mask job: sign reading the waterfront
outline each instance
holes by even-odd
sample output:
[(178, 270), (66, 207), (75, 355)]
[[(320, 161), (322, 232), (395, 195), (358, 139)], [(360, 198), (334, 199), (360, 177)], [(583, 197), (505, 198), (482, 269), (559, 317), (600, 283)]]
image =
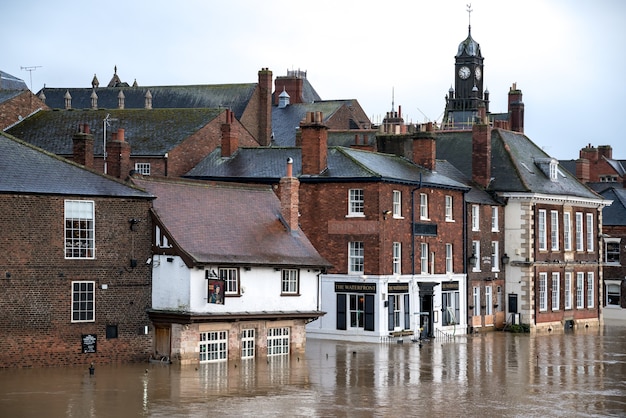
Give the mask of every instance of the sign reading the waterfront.
[(82, 342), (82, 352), (85, 353), (96, 353), (97, 339), (97, 335), (93, 334), (83, 334), (81, 338)]
[(388, 293), (408, 293), (409, 289), (408, 283), (389, 283), (388, 286)]
[(376, 293), (376, 283), (362, 283), (340, 282), (335, 282), (335, 292), (340, 293), (348, 292), (371, 293)]

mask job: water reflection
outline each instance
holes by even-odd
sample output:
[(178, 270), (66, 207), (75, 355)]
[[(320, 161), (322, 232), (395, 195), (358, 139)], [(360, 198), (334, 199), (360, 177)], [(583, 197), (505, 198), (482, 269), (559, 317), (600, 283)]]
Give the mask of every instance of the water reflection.
[(498, 333), (461, 337), (454, 342), (431, 341), (420, 346), (407, 340), (402, 344), (361, 344), (308, 340), (306, 356), (256, 361), (247, 361), (182, 367), (154, 364), (97, 367), (92, 377), (85, 368), (0, 370), (0, 416), (21, 417), (41, 416), (54, 417), (115, 417), (275, 416), (433, 416), (501, 416), (505, 417), (550, 416), (626, 416), (626, 326), (613, 326), (600, 330), (585, 330), (570, 334), (534, 336)]

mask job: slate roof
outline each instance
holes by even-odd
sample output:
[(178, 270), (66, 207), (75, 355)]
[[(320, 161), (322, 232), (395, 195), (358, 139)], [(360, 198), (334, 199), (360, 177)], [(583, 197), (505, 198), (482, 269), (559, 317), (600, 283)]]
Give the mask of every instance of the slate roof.
[(504, 204), (494, 197), (494, 196), (475, 184), (454, 166), (447, 161), (443, 160), (436, 160), (436, 171), (441, 174), (460, 183), (464, 184), (472, 188), (465, 194), (465, 200), (469, 203), (491, 205), (495, 206)]
[(311, 103), (303, 103), (291, 104), (283, 108), (275, 106), (272, 109), (272, 123), (273, 143), (279, 146), (295, 146), (296, 131), (299, 127), (300, 123), (305, 117), (308, 112), (322, 112), (323, 119), (322, 123), (326, 124), (341, 107), (346, 106), (351, 106), (354, 100), (329, 100), (327, 101), (318, 101)]
[(10, 90), (0, 89), (0, 104), (1, 104), (14, 98), (18, 96), (24, 92), (23, 90)]
[(0, 90), (28, 90), (26, 83), (22, 80), (5, 72), (0, 70)]
[(32, 146), (8, 135), (0, 132), (0, 193), (22, 194), (68, 195), (133, 198), (153, 198), (150, 194), (112, 178), (86, 169), (79, 165), (50, 153)]
[(320, 256), (302, 231), (288, 231), (281, 220), (280, 202), (270, 186), (246, 185), (231, 183), (212, 183), (178, 179), (151, 178), (134, 178), (133, 182), (156, 196), (152, 209), (169, 235), (178, 246), (198, 263), (266, 265), (279, 266), (329, 267), (328, 262)]
[(271, 147), (241, 148), (230, 158), (222, 158), (219, 147), (187, 173), (186, 177), (209, 179), (222, 179), (261, 182), (275, 182), (285, 175), (285, 163), (288, 157), (293, 159), (293, 174), (302, 182), (371, 181), (385, 181), (409, 184), (417, 184), (421, 181), (422, 185), (434, 187), (467, 190), (467, 186), (460, 182), (451, 179), (437, 172), (432, 172), (404, 158), (393, 155), (340, 147), (328, 147), (328, 169), (316, 176), (302, 175), (302, 156), (300, 148), (290, 147)]
[(131, 146), (132, 156), (162, 156), (217, 117), (225, 109), (204, 109), (160, 109), (68, 110), (56, 110), (41, 111), (7, 130), (8, 133), (38, 147), (59, 155), (71, 155), (73, 146), (72, 138), (81, 124), (88, 123), (94, 139), (94, 155), (103, 155), (103, 121), (108, 113), (113, 120), (107, 128), (107, 137), (119, 128), (123, 128), (125, 139)]
[[(596, 193), (580, 182), (568, 170), (558, 169), (558, 181), (551, 181), (549, 177), (540, 166), (542, 161), (550, 159), (548, 155), (528, 138), (524, 134), (500, 129), (492, 129), (492, 146), (491, 173), (493, 180), (488, 189), (495, 192), (538, 193), (594, 199), (601, 198)], [(442, 131), (437, 133), (436, 148), (436, 155), (438, 159), (446, 159), (462, 172), (466, 177), (471, 178), (472, 172), (472, 131)]]
[[(322, 100), (318, 93), (315, 90), (311, 84), (305, 76), (302, 85), (302, 98), (303, 102), (307, 103), (311, 103), (316, 101), (320, 101)], [(277, 94), (280, 95), (284, 90), (275, 90), (272, 94), (272, 101), (276, 98), (273, 96)], [(283, 76), (279, 76), (275, 78), (277, 80), (280, 78), (289, 78), (289, 76), (285, 77)], [(296, 98), (291, 98), (292, 101)]]
[(601, 194), (605, 199), (611, 200), (614, 202), (609, 206), (604, 207), (602, 211), (602, 224), (606, 226), (626, 226), (626, 189), (620, 188), (610, 188), (603, 191)]
[(125, 97), (125, 109), (145, 109), (145, 95), (149, 89), (152, 96), (152, 109), (171, 108), (228, 108), (232, 110), (236, 118), (240, 119), (250, 100), (258, 84), (254, 83), (240, 84), (200, 85), (127, 87), (100, 87), (95, 89), (91, 88), (51, 88), (47, 87), (37, 92), (38, 97), (43, 90), (46, 105), (54, 109), (65, 109), (65, 95), (68, 90), (72, 98), (72, 109), (91, 109), (91, 95), (94, 90), (98, 97), (97, 103), (99, 109), (108, 109), (113, 110), (118, 108), (118, 95), (121, 90)]

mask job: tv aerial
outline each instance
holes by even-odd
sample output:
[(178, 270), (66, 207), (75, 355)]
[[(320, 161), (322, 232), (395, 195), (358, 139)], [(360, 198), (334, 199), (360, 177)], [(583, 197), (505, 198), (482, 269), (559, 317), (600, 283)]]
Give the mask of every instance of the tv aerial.
[(29, 72), (30, 78), (30, 88), (32, 92), (32, 72), (36, 70), (37, 68), (41, 68), (43, 66), (20, 66), (21, 70), (24, 70)]

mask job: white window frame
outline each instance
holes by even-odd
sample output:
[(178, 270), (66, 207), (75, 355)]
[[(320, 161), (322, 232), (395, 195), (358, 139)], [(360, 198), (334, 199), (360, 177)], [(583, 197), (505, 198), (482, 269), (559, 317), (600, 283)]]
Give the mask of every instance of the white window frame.
[(492, 224), (491, 228), (492, 232), (499, 232), (499, 218), (498, 207), (496, 206), (492, 206)]
[(557, 312), (560, 308), (560, 273), (554, 271), (552, 274), (552, 284), (551, 282), (552, 288), (552, 310)]
[(493, 315), (493, 296), (492, 287), (491, 285), (487, 285), (486, 287), (485, 285), (485, 298), (486, 302), (485, 307), (485, 315)]
[(538, 250), (541, 251), (547, 251), (547, 242), (546, 219), (546, 209), (539, 209), (538, 212), (537, 224), (538, 224), (537, 232)]
[(142, 162), (139, 162), (135, 163), (135, 171), (140, 174), (146, 176), (150, 176), (151, 171), (151, 167), (150, 163)]
[(72, 281), (72, 284), (71, 323), (95, 322), (96, 311), (95, 294), (95, 281)]
[(572, 306), (572, 272), (565, 272), (564, 283), (564, 309), (567, 310), (571, 310)]
[(428, 243), (420, 243), (420, 250), (421, 250), (420, 254), (421, 270), (421, 274), (428, 274), (429, 272), (429, 254)]
[[(620, 307), (621, 299), (622, 298), (621, 291), (621, 280), (605, 280), (606, 296), (606, 302), (605, 307)], [(618, 296), (615, 300), (617, 303), (611, 301), (611, 296)]]
[(491, 259), (492, 263), (491, 270), (494, 272), (498, 272), (500, 271), (499, 267), (499, 242), (497, 241), (492, 241), (491, 244)]
[(90, 200), (65, 200), (64, 205), (64, 251), (65, 259), (95, 259), (95, 202)]
[(478, 286), (474, 286), (473, 289), (473, 316), (480, 316), (480, 287)]
[[(620, 265), (620, 244), (621, 238), (604, 238), (604, 263), (612, 265)], [(608, 256), (611, 255), (611, 257)]]
[(571, 226), (571, 213), (569, 212), (565, 212), (563, 213), (564, 235), (564, 250), (567, 251), (571, 251), (572, 247)]
[(554, 160), (552, 160), (549, 165), (549, 167), (550, 177), (551, 181), (557, 181), (558, 179), (558, 169), (557, 171), (558, 166), (557, 162)]
[(472, 215), (471, 213), (472, 219), (472, 231), (479, 231), (480, 229), (480, 209), (479, 205), (472, 205)]
[(218, 270), (218, 277), (224, 281), (225, 288), (224, 291), (224, 295), (239, 295), (240, 288), (239, 283), (239, 273), (238, 268), (224, 267), (220, 267)]
[(582, 272), (577, 272), (576, 275), (576, 308), (579, 309), (583, 309), (584, 307), (584, 301), (583, 297), (584, 293), (584, 273)]
[(539, 312), (543, 312), (547, 311), (547, 272), (540, 272), (539, 275), (538, 291), (539, 301), (538, 300), (539, 306)]
[(553, 210), (550, 212), (551, 218), (551, 230), (550, 234), (551, 236), (551, 251), (559, 251), (559, 222), (558, 211)]
[(580, 212), (576, 212), (575, 216), (576, 218), (575, 223), (576, 221), (576, 230), (575, 234), (576, 234), (575, 238), (576, 242), (576, 251), (584, 251), (583, 230), (583, 214)]
[(248, 329), (243, 329), (241, 333), (241, 359), (250, 359), (255, 357), (255, 336), (256, 332), (254, 328)]
[(454, 221), (453, 212), (453, 197), (450, 195), (446, 195), (445, 198), (445, 221), (448, 222), (452, 222)]
[(290, 331), (289, 327), (281, 327), (277, 328), (267, 328), (267, 357), (280, 356), (288, 356), (290, 349)]
[(593, 213), (586, 213), (586, 236), (587, 252), (593, 252), (595, 247), (594, 242), (595, 237), (594, 236), (594, 220)]
[(348, 217), (364, 217), (364, 189), (349, 189), (348, 194)]
[(472, 267), (472, 271), (475, 272), (480, 272), (481, 263), (480, 260), (481, 260), (480, 255), (480, 241), (476, 240), (472, 241), (472, 248), (473, 254), (476, 259), (475, 263)]
[(392, 270), (393, 274), (400, 275), (401, 273), (401, 243), (399, 242), (393, 242), (392, 253)]
[(428, 201), (428, 195), (424, 193), (420, 193), (420, 219), (423, 220), (429, 220)]
[(446, 253), (446, 258), (445, 263), (446, 273), (453, 273), (453, 245), (450, 243), (446, 243), (445, 247)]
[(354, 274), (362, 274), (364, 271), (364, 243), (360, 241), (349, 242), (348, 251), (348, 269), (349, 273)]
[(394, 219), (395, 218), (402, 218), (401, 203), (402, 200), (401, 191), (395, 190), (394, 189), (393, 194), (392, 211)]
[(281, 295), (299, 295), (299, 269), (282, 269), (281, 274)]
[(228, 359), (228, 331), (223, 330), (219, 331), (200, 332), (199, 337), (199, 362), (204, 363), (226, 362)]
[(588, 272), (587, 275), (587, 294), (586, 292), (587, 298), (587, 308), (594, 308), (595, 304), (594, 289), (595, 288), (594, 283), (594, 273), (592, 272)]

